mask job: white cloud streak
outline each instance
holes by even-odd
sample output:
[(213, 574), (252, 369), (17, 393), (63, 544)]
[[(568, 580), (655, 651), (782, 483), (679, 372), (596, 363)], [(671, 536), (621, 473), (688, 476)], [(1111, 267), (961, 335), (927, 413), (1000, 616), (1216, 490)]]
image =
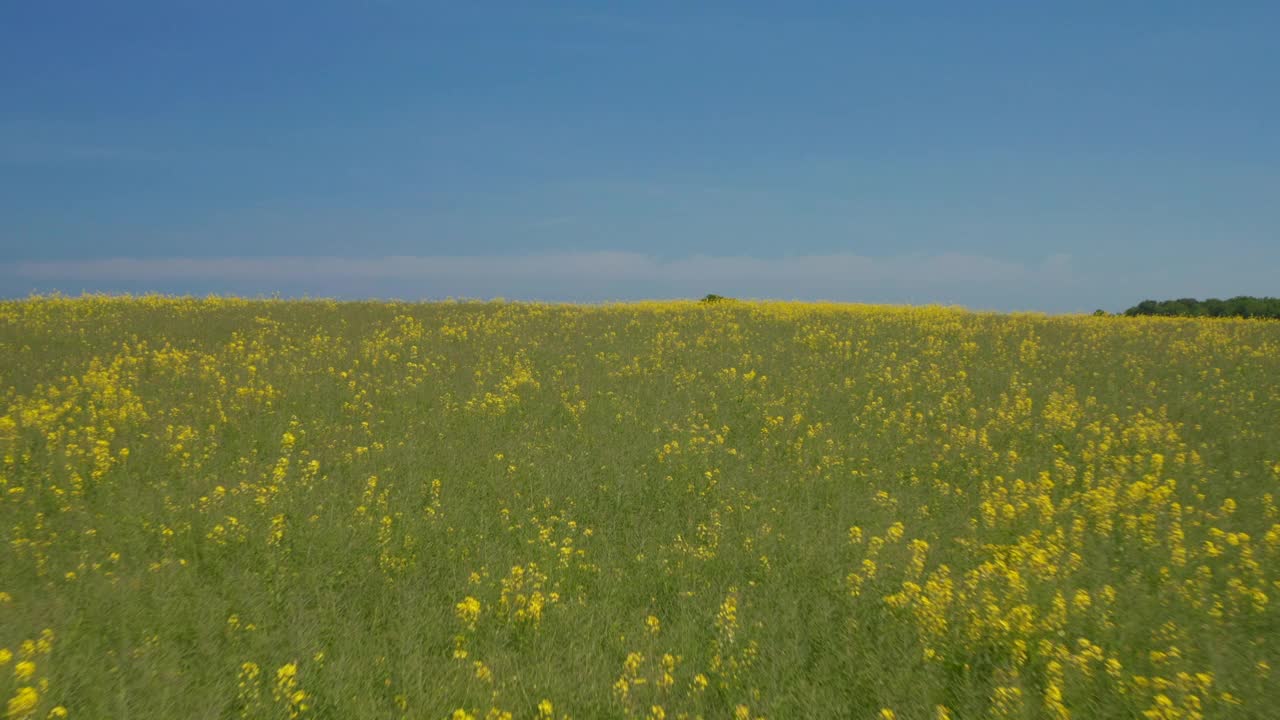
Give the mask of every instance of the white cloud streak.
[(874, 257), (845, 253), (772, 258), (696, 255), (668, 260), (632, 252), (583, 252), (506, 256), (127, 258), (73, 261), (19, 262), (0, 272), (5, 286), (69, 291), (104, 290), (210, 291), (326, 295), (342, 297), (504, 297), (555, 300), (592, 300), (699, 296), (708, 292), (744, 297), (892, 302), (941, 302), (1000, 308), (1033, 290), (1065, 289), (1073, 279), (1070, 257), (1053, 255), (1038, 263), (1024, 263), (976, 255), (947, 254)]

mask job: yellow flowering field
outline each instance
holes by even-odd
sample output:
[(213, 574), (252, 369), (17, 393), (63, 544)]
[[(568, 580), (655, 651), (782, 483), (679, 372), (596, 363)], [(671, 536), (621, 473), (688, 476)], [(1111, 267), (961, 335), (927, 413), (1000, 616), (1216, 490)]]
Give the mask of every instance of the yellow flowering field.
[(0, 303), (0, 699), (9, 718), (668, 718), (934, 720), (949, 718), (1274, 718), (1280, 708), (1280, 322), (985, 314), (952, 309), (786, 303), (680, 302), (580, 306), (491, 302), (399, 303), (166, 298), (35, 298)]

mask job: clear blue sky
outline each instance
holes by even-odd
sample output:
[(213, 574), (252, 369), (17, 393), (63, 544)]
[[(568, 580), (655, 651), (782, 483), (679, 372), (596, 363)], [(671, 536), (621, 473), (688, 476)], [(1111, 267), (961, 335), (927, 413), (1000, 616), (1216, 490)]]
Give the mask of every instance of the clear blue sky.
[(1196, 2), (611, 3), (257, 2), (125, 2), (9, 2), (0, 7), (0, 296), (59, 290), (269, 293), (420, 298), (452, 295), (581, 300), (702, 295), (957, 303), (986, 308), (1060, 311), (1121, 309), (1145, 297), (1280, 294), (1280, 3)]

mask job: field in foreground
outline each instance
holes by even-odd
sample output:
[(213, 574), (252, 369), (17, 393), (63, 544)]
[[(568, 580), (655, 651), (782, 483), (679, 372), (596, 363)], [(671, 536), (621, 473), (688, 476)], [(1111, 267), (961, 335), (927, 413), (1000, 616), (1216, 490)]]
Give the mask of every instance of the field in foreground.
[(41, 299), (0, 303), (0, 697), (10, 718), (903, 718), (1269, 718), (1280, 704), (1280, 322), (1009, 316), (943, 310), (794, 304), (674, 303), (586, 307), (488, 303), (400, 304), (167, 299)]

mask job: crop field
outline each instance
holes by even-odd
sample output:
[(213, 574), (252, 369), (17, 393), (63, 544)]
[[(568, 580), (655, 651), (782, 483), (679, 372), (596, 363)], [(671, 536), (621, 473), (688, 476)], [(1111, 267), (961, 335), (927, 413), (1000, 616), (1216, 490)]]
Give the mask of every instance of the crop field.
[(723, 301), (576, 306), (493, 302), (390, 303), (89, 296), (0, 302), (0, 699), (8, 718), (453, 718), (668, 718), (930, 720), (953, 718), (1276, 718), (1280, 706), (1280, 323), (1271, 321), (982, 314), (953, 309)]

